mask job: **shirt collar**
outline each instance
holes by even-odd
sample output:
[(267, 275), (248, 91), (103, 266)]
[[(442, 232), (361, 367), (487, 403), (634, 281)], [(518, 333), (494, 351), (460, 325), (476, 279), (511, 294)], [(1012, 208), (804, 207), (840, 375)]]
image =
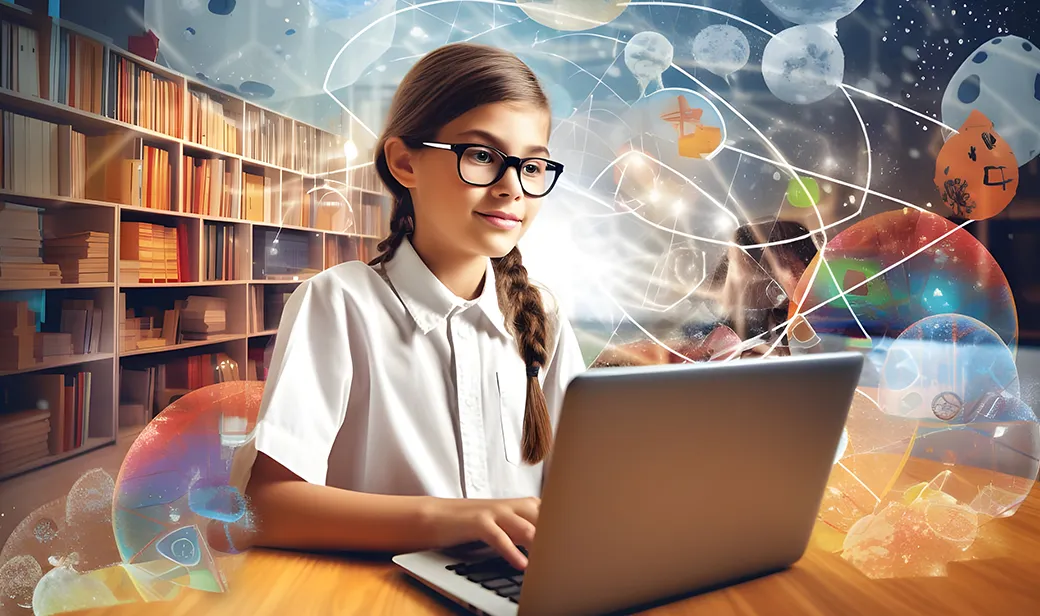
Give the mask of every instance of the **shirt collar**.
[(511, 338), (498, 302), (494, 271), (491, 260), (487, 260), (485, 280), (481, 295), (473, 301), (463, 300), (450, 291), (429, 269), (416, 252), (409, 239), (405, 238), (390, 261), (385, 263), (386, 273), (406, 309), (424, 334), (429, 333), (444, 321), (456, 309), (466, 309), (476, 304), (499, 333)]

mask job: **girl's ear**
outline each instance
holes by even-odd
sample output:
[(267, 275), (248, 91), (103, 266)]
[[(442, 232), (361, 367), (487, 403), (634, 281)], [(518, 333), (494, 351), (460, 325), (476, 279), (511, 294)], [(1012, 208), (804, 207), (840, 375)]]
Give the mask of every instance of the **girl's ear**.
[(384, 153), (390, 173), (403, 187), (409, 189), (414, 188), (416, 184), (413, 163), (415, 155), (414, 151), (407, 147), (398, 136), (387, 139), (384, 145)]

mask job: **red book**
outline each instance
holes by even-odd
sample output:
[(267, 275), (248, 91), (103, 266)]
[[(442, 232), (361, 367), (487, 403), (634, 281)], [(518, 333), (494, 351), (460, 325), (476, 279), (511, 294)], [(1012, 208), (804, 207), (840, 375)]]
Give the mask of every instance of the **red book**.
[(130, 52), (140, 57), (155, 63), (159, 46), (159, 39), (152, 30), (148, 30), (145, 34), (128, 37), (128, 47)]

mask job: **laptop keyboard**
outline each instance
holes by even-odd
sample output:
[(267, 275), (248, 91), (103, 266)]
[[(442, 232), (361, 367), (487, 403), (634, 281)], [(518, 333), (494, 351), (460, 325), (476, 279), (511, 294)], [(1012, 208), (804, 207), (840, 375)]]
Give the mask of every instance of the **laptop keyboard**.
[[(493, 557), (473, 562), (462, 562), (450, 564), (445, 567), (454, 573), (482, 586), (517, 604), (521, 591), (524, 573), (514, 568), (503, 557)], [(520, 548), (523, 553), (527, 555), (526, 549)]]

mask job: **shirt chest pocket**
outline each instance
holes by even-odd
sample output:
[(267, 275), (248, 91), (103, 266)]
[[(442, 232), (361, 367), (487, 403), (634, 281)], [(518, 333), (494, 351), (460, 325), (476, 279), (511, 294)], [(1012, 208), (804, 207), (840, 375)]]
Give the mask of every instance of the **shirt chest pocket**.
[(497, 379), (500, 407), (500, 418), (504, 451), (507, 461), (515, 465), (522, 465), (521, 443), (526, 405), (526, 384), (523, 373), (515, 370), (505, 371), (500, 370), (496, 373)]

